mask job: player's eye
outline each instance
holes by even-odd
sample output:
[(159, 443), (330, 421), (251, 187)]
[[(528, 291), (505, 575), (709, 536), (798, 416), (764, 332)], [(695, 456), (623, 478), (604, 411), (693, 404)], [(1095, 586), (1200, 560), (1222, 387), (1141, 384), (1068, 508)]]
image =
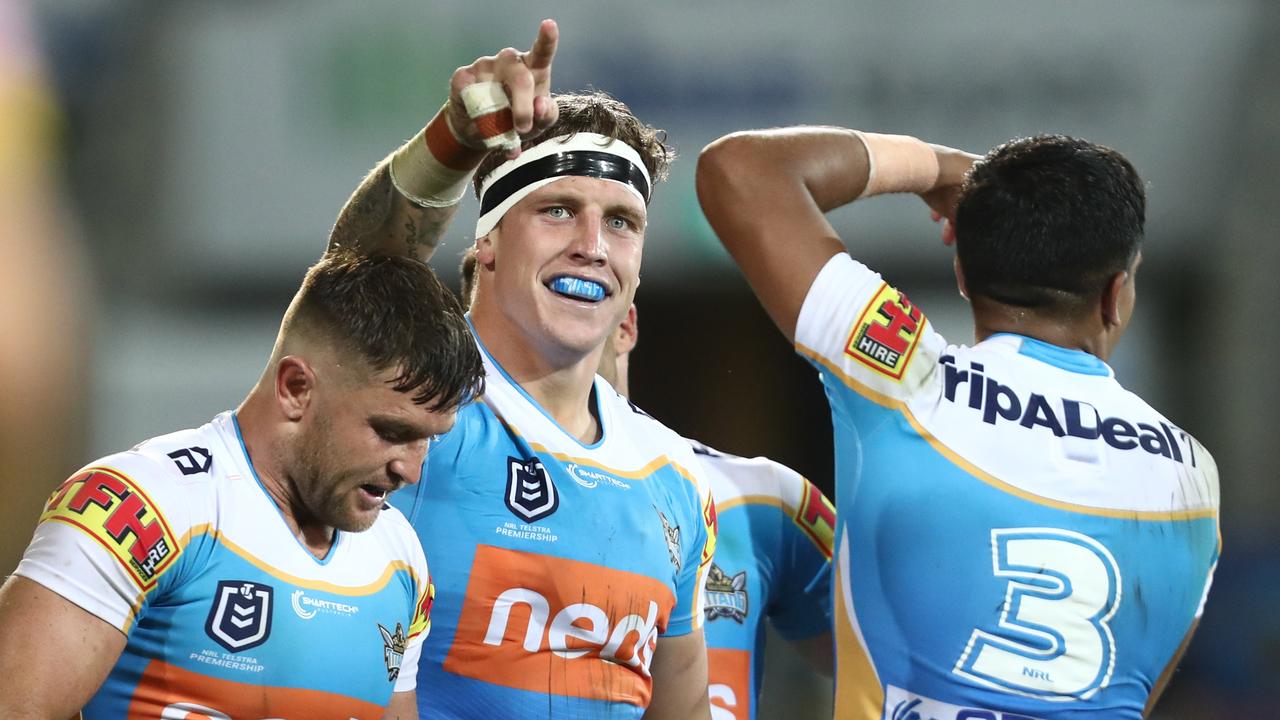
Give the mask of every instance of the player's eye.
[(628, 230), (634, 228), (634, 224), (626, 218), (621, 216), (611, 216), (606, 221), (609, 228), (616, 230)]
[(543, 212), (550, 217), (554, 219), (564, 219), (569, 217), (570, 215), (568, 208), (561, 206), (552, 206), (545, 209)]

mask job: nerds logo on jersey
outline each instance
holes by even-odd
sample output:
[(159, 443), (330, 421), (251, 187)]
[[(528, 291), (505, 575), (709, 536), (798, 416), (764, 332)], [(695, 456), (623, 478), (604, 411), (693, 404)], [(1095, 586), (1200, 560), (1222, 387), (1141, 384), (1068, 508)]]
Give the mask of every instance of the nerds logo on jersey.
[(887, 284), (883, 284), (855, 323), (846, 345), (845, 354), (887, 377), (900, 381), (919, 341), (926, 321), (919, 308), (910, 303), (906, 295)]
[(273, 587), (264, 584), (247, 581), (232, 580), (228, 581), (219, 581), (205, 629), (208, 636), (231, 653), (238, 653), (261, 645), (269, 639), (271, 627)]
[(117, 558), (141, 589), (148, 590), (154, 586), (157, 576), (171, 565), (179, 550), (175, 537), (154, 503), (128, 476), (108, 468), (90, 468), (68, 479), (51, 497), (40, 520), (53, 520), (71, 525), (85, 532)]
[(1094, 406), (1076, 400), (1051, 398), (1034, 392), (1023, 398), (1011, 388), (984, 374), (985, 366), (980, 363), (970, 363), (968, 369), (957, 368), (955, 356), (947, 355), (940, 358), (944, 372), (944, 398), (953, 403), (963, 403), (972, 409), (981, 412), (983, 422), (994, 426), (1003, 422), (1013, 422), (1029, 429), (1040, 428), (1060, 437), (1068, 436), (1088, 440), (1102, 439), (1107, 445), (1122, 451), (1140, 448), (1146, 452), (1185, 464), (1189, 456), (1191, 466), (1196, 465), (1189, 435), (1160, 420), (1155, 424), (1130, 421), (1114, 417), (1103, 418)]
[[(665, 631), (676, 600), (670, 587), (651, 577), (589, 563), (479, 544), (473, 560), (457, 628), (443, 665), (446, 671), (501, 686), (566, 697), (621, 701), (646, 708), (652, 692), (650, 666), (659, 635)], [(630, 598), (630, 602), (620, 605), (618, 598)]]
[(884, 717), (890, 720), (1041, 720), (1033, 716), (976, 708), (970, 708), (941, 702), (889, 685), (886, 693)]

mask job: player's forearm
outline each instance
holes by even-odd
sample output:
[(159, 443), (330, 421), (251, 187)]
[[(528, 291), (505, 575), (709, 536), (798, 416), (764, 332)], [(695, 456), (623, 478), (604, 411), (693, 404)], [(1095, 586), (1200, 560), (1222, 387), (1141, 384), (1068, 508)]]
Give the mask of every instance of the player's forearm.
[(722, 137), (704, 149), (698, 163), (699, 194), (709, 212), (723, 211), (749, 214), (769, 214), (771, 198), (777, 198), (779, 193), (788, 196), (806, 195), (811, 198), (819, 211), (825, 212), (855, 200), (866, 185), (868, 170), (866, 149), (855, 133), (847, 129), (824, 127), (796, 127), (781, 129), (741, 132)]
[(389, 158), (379, 163), (362, 182), (343, 208), (331, 232), (328, 246), (330, 250), (340, 247), (353, 248), (365, 254), (400, 254), (426, 261), (430, 258), (456, 212), (457, 205), (424, 208), (414, 204), (398, 191), (391, 181)]
[(711, 226), (740, 267), (773, 320), (787, 337), (791, 338), (805, 294), (817, 272), (844, 247), (823, 213), (857, 197), (867, 181), (866, 151), (851, 130), (812, 127), (738, 133), (721, 138), (704, 149), (699, 160), (696, 183), (699, 200)]

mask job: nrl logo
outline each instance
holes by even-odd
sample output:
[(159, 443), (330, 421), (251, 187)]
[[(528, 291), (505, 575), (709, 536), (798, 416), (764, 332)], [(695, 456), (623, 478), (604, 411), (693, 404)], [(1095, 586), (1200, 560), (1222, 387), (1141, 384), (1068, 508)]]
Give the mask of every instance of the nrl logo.
[(538, 458), (534, 457), (527, 461), (509, 456), (509, 469), (505, 500), (508, 510), (527, 523), (536, 522), (554, 513), (559, 507), (559, 494), (547, 471)]
[(746, 571), (741, 572), (731, 577), (725, 574), (714, 562), (710, 567), (705, 585), (705, 613), (708, 621), (725, 617), (730, 618), (739, 623), (743, 623), (748, 612), (748, 595), (745, 589), (746, 581)]
[(271, 623), (273, 588), (265, 584), (237, 580), (218, 582), (213, 604), (205, 624), (206, 634), (229, 652), (236, 653), (256, 647), (266, 642), (270, 635)]
[(378, 628), (384, 643), (384, 660), (387, 670), (388, 681), (394, 681), (398, 678), (401, 664), (407, 643), (403, 628), (401, 623), (397, 623), (394, 634), (389, 631), (379, 623)]
[(664, 534), (671, 562), (675, 568), (676, 572), (680, 572), (682, 564), (680, 556), (680, 527), (677, 525), (673, 527), (662, 512), (655, 507), (663, 526)]

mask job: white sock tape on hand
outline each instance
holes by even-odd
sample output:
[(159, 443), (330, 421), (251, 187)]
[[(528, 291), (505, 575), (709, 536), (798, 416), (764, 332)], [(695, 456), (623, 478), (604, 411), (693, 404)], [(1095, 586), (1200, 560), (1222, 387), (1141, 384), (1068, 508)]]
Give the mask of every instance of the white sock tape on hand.
[(520, 139), (514, 128), (509, 99), (501, 83), (490, 81), (483, 81), (464, 87), (460, 94), (468, 115), (475, 123), (483, 139), (485, 147), (491, 150), (511, 150), (519, 147)]

